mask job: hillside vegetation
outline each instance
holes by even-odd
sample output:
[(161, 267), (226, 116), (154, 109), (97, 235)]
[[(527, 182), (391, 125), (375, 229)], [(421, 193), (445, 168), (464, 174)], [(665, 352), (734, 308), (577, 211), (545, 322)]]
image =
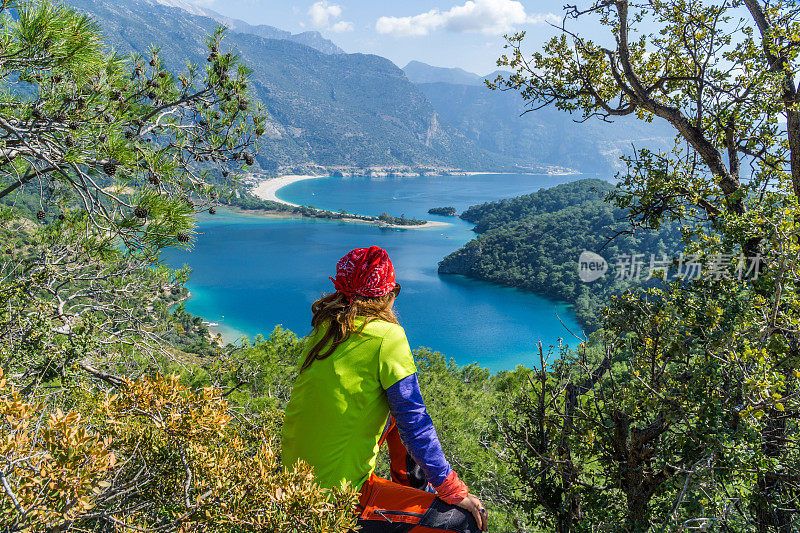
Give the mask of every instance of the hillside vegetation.
[(163, 268), (159, 255), (164, 248), (191, 245), (196, 212), (215, 208), (225, 191), (240, 184), (235, 179), (207, 182), (209, 162), (227, 177), (251, 162), (264, 126), (264, 114), (250, 96), (248, 69), (223, 49), (221, 31), (207, 35), (204, 61), (209, 68), (186, 67), (177, 74), (167, 69), (159, 52), (123, 57), (106, 52), (94, 21), (72, 9), (46, 2), (5, 2), (0, 5), (0, 77), (6, 96), (0, 104), (0, 201), (0, 436), (0, 531), (46, 531), (278, 531), (305, 530), (343, 533), (352, 527), (353, 488), (321, 490), (306, 464), (279, 471), (275, 433), (282, 415), (277, 409), (236, 410), (225, 397), (231, 392), (213, 385), (193, 389), (170, 371), (195, 365), (203, 356), (220, 357), (221, 349), (199, 320), (169, 307), (181, 298), (188, 272)]
[[(533, 292), (571, 303), (580, 322), (590, 331), (596, 329), (601, 322), (599, 311), (612, 295), (645, 283), (619, 279), (613, 269), (614, 261), (619, 255), (642, 254), (644, 265), (648, 265), (652, 253), (658, 260), (664, 255), (676, 258), (683, 248), (679, 226), (670, 224), (657, 231), (638, 231), (634, 234), (620, 233), (630, 227), (625, 220), (628, 211), (615, 207), (606, 201), (606, 196), (614, 187), (607, 182), (595, 179), (585, 179), (538, 191), (530, 195), (473, 206), (460, 215), (462, 219), (476, 224), (475, 229), (479, 236), (440, 261), (439, 274), (460, 274)], [(586, 283), (578, 278), (577, 261), (584, 249), (598, 253), (608, 261), (611, 270), (597, 281)]]

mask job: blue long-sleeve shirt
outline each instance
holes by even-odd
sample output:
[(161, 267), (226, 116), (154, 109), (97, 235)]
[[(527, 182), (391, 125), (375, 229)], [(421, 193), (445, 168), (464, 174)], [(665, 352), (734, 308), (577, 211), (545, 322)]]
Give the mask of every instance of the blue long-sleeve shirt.
[(445, 457), (437, 434), (423, 401), (416, 373), (402, 379), (386, 389), (391, 414), (394, 418), (401, 437), (408, 451), (425, 473), (428, 482), (437, 487), (443, 483), (450, 473), (452, 469)]

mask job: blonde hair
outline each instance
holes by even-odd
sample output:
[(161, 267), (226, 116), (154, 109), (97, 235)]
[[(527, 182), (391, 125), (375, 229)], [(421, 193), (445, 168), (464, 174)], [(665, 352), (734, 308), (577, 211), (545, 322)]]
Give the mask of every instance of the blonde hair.
[[(300, 372), (304, 371), (316, 360), (321, 360), (330, 356), (355, 330), (355, 319), (358, 315), (366, 319), (358, 332), (362, 331), (366, 324), (377, 319), (397, 324), (398, 320), (392, 308), (392, 304), (395, 298), (395, 291), (380, 297), (364, 297), (356, 295), (350, 296), (337, 292), (322, 297), (312, 304), (312, 310), (313, 316), (311, 324), (315, 331), (327, 325), (327, 329), (321, 339), (311, 347), (301, 367)], [(323, 353), (323, 349), (330, 343), (330, 346)]]

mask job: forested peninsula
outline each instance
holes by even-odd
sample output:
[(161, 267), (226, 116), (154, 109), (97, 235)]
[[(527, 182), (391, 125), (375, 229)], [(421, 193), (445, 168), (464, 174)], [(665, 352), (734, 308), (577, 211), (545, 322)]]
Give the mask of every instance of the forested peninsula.
[(587, 330), (595, 330), (600, 323), (599, 310), (611, 295), (618, 294), (638, 283), (631, 279), (618, 279), (614, 271), (590, 283), (580, 281), (576, 264), (581, 253), (586, 250), (598, 253), (609, 261), (621, 255), (641, 254), (647, 264), (651, 257), (676, 256), (682, 251), (680, 227), (675, 224), (667, 224), (657, 231), (641, 230), (631, 234), (626, 219), (628, 212), (606, 201), (606, 195), (614, 188), (610, 183), (597, 179), (583, 179), (515, 198), (486, 203), (471, 207), (459, 217), (474, 224), (478, 236), (463, 247), (444, 258), (439, 265), (439, 274), (458, 274), (529, 291), (573, 304), (576, 315)]

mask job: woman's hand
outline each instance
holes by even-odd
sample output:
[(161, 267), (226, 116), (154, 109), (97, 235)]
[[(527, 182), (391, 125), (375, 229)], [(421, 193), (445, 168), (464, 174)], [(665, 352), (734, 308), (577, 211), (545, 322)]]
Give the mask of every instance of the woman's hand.
[(471, 494), (467, 494), (462, 501), (455, 505), (472, 513), (479, 527), (482, 531), (486, 531), (488, 524), (487, 520), (488, 516), (487, 512), (480, 500), (475, 496)]

